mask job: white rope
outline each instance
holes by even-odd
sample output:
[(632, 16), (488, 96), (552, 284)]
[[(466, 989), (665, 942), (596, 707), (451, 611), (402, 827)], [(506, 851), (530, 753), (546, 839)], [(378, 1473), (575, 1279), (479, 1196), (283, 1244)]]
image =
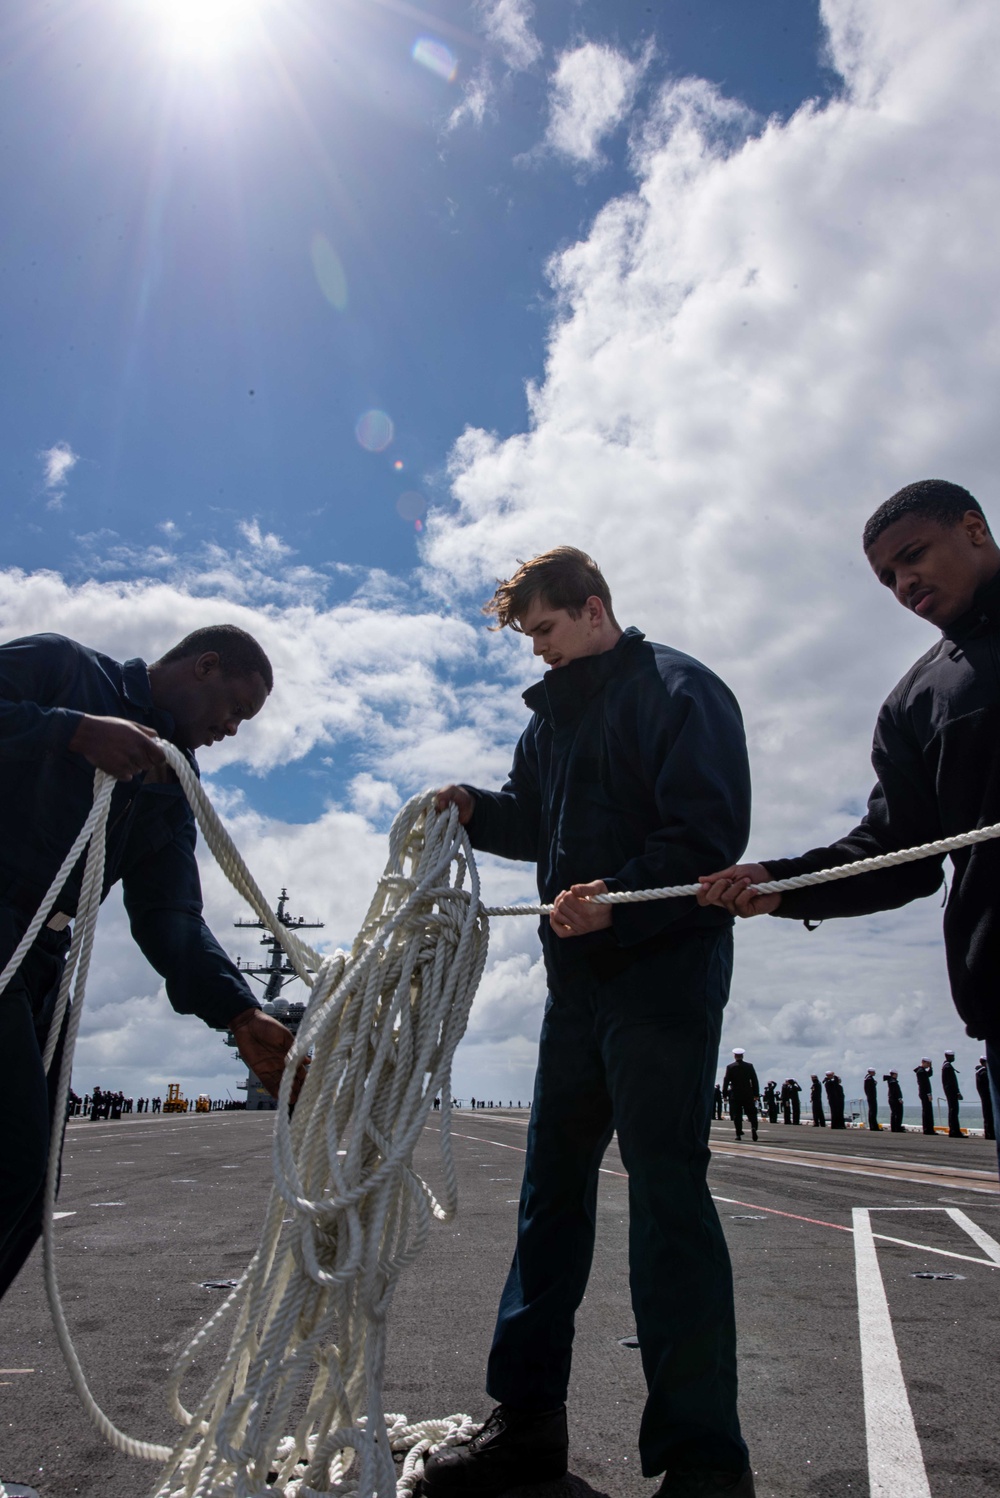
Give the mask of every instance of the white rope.
[[(760, 894), (783, 893), (876, 871), (933, 856), (942, 855), (982, 842), (1000, 837), (1000, 823), (908, 848), (784, 879), (764, 882), (751, 886)], [(700, 882), (630, 891), (615, 891), (588, 897), (594, 903), (606, 905), (638, 903), (697, 895), (702, 888)], [(517, 904), (485, 907), (483, 914), (489, 917), (550, 914), (555, 908), (553, 904)]]
[[(412, 798), (392, 824), (388, 865), (351, 952), (322, 957), (276, 919), (182, 754), (166, 743), (164, 751), (188, 795), (206, 840), (233, 884), (277, 938), (312, 993), (282, 1078), (273, 1148), (274, 1186), (258, 1248), (238, 1285), (183, 1353), (167, 1390), (171, 1408), (186, 1430), (173, 1448), (130, 1437), (115, 1426), (91, 1395), (67, 1327), (56, 1280), (53, 1226), (60, 1151), (52, 1149), (46, 1186), (45, 1274), (57, 1335), (76, 1390), (94, 1424), (117, 1450), (166, 1464), (155, 1490), (156, 1498), (323, 1498), (330, 1494), (409, 1498), (416, 1489), (426, 1451), (469, 1438), (476, 1428), (468, 1414), (416, 1422), (382, 1409), (387, 1316), (398, 1275), (421, 1252), (433, 1217), (448, 1219), (457, 1207), (457, 1187), (450, 1141), (451, 1066), (485, 962), (488, 939), (474, 860), (454, 809), (437, 817), (423, 795)], [(104, 833), (113, 780), (97, 772), (93, 811), (1, 981), (5, 985), (50, 911), (66, 877), (89, 842), (83, 885), (46, 1059), (51, 1059), (76, 974), (54, 1115), (63, 1118), (103, 882)], [(222, 1368), (190, 1412), (181, 1403), (180, 1383), (222, 1318), (233, 1309), (237, 1317)], [(441, 1200), (412, 1169), (412, 1155), (435, 1097), (441, 1095)], [(300, 1060), (313, 1056), (293, 1117), (289, 1117), (290, 1090)], [(398, 1470), (392, 1453), (406, 1453)]]
[[(432, 1216), (445, 1220), (456, 1210), (457, 1190), (451, 1147), (451, 1066), (486, 959), (489, 915), (546, 914), (552, 905), (482, 906), (475, 860), (454, 806), (436, 816), (430, 792), (413, 797), (395, 818), (389, 837), (389, 860), (352, 951), (323, 957), (276, 918), (182, 753), (165, 742), (164, 751), (189, 799), (206, 842), (233, 885), (279, 942), (311, 996), (284, 1070), (273, 1141), (274, 1185), (257, 1249), (239, 1283), (184, 1351), (168, 1387), (170, 1406), (185, 1429), (173, 1449), (121, 1433), (93, 1400), (70, 1337), (56, 1281), (53, 1226), (60, 1151), (52, 1148), (46, 1184), (44, 1273), (57, 1333), (77, 1393), (94, 1423), (114, 1446), (128, 1454), (165, 1463), (153, 1498), (332, 1498), (410, 1498), (428, 1450), (467, 1439), (476, 1428), (465, 1414), (413, 1423), (382, 1408), (387, 1317), (398, 1276), (424, 1246)], [(86, 847), (86, 862), (73, 935), (45, 1053), (49, 1068), (73, 988), (54, 1115), (58, 1123), (65, 1111), (103, 882), (105, 830), (114, 780), (97, 771), (92, 811), (0, 980), (1, 994), (54, 907), (59, 891)], [(785, 892), (944, 853), (1000, 835), (1000, 825), (758, 887), (761, 893)], [(180, 1385), (219, 1323), (232, 1311), (236, 1320), (222, 1367), (190, 1412), (181, 1401)], [(412, 1155), (435, 1096), (442, 1098), (440, 1145), (444, 1183), (440, 1202), (412, 1168)], [(699, 884), (594, 896), (603, 905), (696, 895)], [(289, 1116), (290, 1091), (299, 1064), (311, 1051), (313, 1059), (293, 1115)], [(392, 1453), (406, 1453), (400, 1470)]]
[[(169, 1385), (172, 1408), (189, 1430), (176, 1444), (154, 1493), (159, 1498), (254, 1498), (263, 1493), (309, 1498), (332, 1494), (411, 1495), (422, 1471), (422, 1455), (434, 1445), (466, 1439), (476, 1427), (468, 1416), (412, 1423), (382, 1407), (387, 1316), (398, 1275), (421, 1252), (433, 1217), (448, 1219), (457, 1207), (457, 1187), (450, 1145), (451, 1066), (485, 962), (489, 929), (480, 912), (478, 875), (456, 813), (434, 816), (424, 795), (405, 805), (392, 826), (388, 864), (353, 949), (318, 963), (306, 1012), (287, 1060), (277, 1110), (273, 1155), (275, 1184), (258, 1248), (236, 1290), (184, 1353)], [(179, 1385), (207, 1336), (231, 1305), (239, 1311), (222, 1369), (190, 1414), (180, 1402)], [(206, 799), (191, 797), (202, 829), (231, 880), (277, 935), (282, 931)], [(412, 1169), (412, 1154), (434, 1099), (441, 1094), (442, 1201)], [(311, 1050), (313, 1059), (292, 1118), (287, 1107), (297, 1065)], [(169, 759), (187, 789), (191, 771), (174, 752)], [(409, 1452), (398, 1473), (392, 1451)]]

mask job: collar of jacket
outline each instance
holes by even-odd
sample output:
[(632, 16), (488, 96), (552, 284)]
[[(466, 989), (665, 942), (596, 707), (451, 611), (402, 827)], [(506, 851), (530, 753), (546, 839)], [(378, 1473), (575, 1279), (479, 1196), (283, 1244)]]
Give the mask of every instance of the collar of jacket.
[(565, 666), (550, 670), (523, 694), (523, 699), (531, 711), (539, 714), (555, 726), (575, 721), (581, 716), (587, 703), (602, 690), (608, 681), (622, 669), (624, 660), (645, 637), (636, 627), (627, 627), (611, 650), (569, 661)]
[(943, 629), (942, 633), (944, 638), (957, 643), (986, 632), (1000, 625), (1000, 570), (996, 575), (981, 587), (975, 594), (972, 606), (969, 610)]
[[(147, 665), (141, 658), (131, 658), (122, 664), (122, 683), (123, 693), (127, 701), (138, 710), (163, 739), (173, 743), (176, 725), (172, 715), (164, 710), (157, 708), (153, 701)], [(186, 751), (188, 760), (195, 764), (194, 756)]]

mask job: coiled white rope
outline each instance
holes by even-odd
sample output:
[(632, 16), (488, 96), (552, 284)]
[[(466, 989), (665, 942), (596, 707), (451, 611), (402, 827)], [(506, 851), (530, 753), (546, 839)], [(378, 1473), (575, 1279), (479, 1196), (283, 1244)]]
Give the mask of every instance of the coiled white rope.
[[(166, 743), (163, 748), (190, 800), (205, 838), (230, 880), (278, 939), (312, 993), (283, 1075), (273, 1146), (274, 1187), (257, 1249), (237, 1287), (184, 1351), (168, 1388), (169, 1405), (186, 1430), (173, 1448), (131, 1437), (117, 1428), (92, 1397), (69, 1334), (56, 1282), (53, 1225), (60, 1150), (52, 1148), (46, 1186), (45, 1275), (56, 1331), (74, 1385), (91, 1419), (110, 1443), (127, 1454), (165, 1463), (155, 1498), (322, 1498), (334, 1494), (403, 1498), (415, 1490), (428, 1449), (468, 1438), (477, 1428), (467, 1414), (413, 1423), (381, 1407), (387, 1316), (398, 1275), (421, 1251), (433, 1217), (448, 1219), (457, 1207), (457, 1188), (450, 1144), (451, 1066), (486, 959), (489, 926), (482, 914), (477, 871), (455, 811), (435, 816), (425, 795), (412, 798), (392, 824), (388, 865), (351, 952), (323, 958), (276, 919), (182, 754)], [(45, 1059), (50, 1063), (76, 975), (53, 1117), (63, 1118), (103, 882), (104, 834), (113, 780), (97, 772), (93, 811), (0, 981), (4, 986), (43, 924), (84, 846), (89, 845), (77, 916)], [(223, 1367), (190, 1412), (181, 1402), (180, 1383), (222, 1318), (235, 1308), (236, 1320)], [(441, 1095), (441, 1200), (412, 1169), (412, 1154), (434, 1099)], [(299, 1063), (312, 1051), (312, 1061), (292, 1118), (288, 1117), (291, 1087)], [(392, 1453), (406, 1453), (398, 1471)]]
[[(753, 886), (757, 894), (784, 893), (888, 868), (934, 856), (944, 855), (962, 848), (1000, 837), (1000, 823), (915, 846), (784, 879), (762, 882)], [(663, 899), (696, 896), (702, 889), (700, 882), (630, 891), (614, 891), (589, 897), (594, 903), (610, 905), (647, 902)], [(554, 904), (521, 904), (485, 907), (483, 913), (487, 916), (544, 915), (553, 912)]]
[[(323, 957), (276, 919), (184, 756), (165, 742), (164, 751), (190, 801), (206, 842), (234, 886), (272, 932), (311, 993), (281, 1085), (273, 1148), (274, 1185), (259, 1245), (236, 1288), (185, 1349), (169, 1385), (170, 1406), (185, 1430), (173, 1448), (128, 1437), (100, 1410), (89, 1390), (65, 1321), (55, 1273), (53, 1226), (60, 1150), (52, 1148), (46, 1185), (44, 1273), (57, 1334), (76, 1389), (96, 1427), (123, 1453), (165, 1463), (154, 1498), (330, 1498), (333, 1494), (405, 1498), (414, 1491), (428, 1449), (466, 1439), (475, 1428), (468, 1415), (413, 1423), (381, 1407), (387, 1316), (398, 1275), (423, 1249), (432, 1216), (445, 1219), (456, 1211), (457, 1191), (450, 1141), (451, 1064), (486, 960), (489, 915), (546, 914), (552, 905), (482, 906), (475, 860), (454, 808), (435, 816), (430, 792), (411, 798), (393, 822), (387, 866), (352, 951)], [(0, 994), (46, 921), (69, 872), (88, 849), (74, 932), (44, 1055), (49, 1068), (73, 988), (54, 1117), (64, 1116), (103, 882), (105, 829), (114, 781), (97, 771), (93, 807), (45, 899), (0, 977)], [(762, 893), (785, 892), (956, 850), (1000, 835), (996, 826), (758, 887)], [(220, 1321), (233, 1308), (237, 1314), (223, 1367), (190, 1412), (181, 1401), (179, 1385)], [(440, 1139), (444, 1186), (440, 1203), (412, 1168), (412, 1154), (435, 1096), (442, 1098)], [(598, 903), (616, 904), (695, 895), (699, 884), (597, 895)], [(312, 1051), (312, 1061), (293, 1116), (288, 1115), (296, 1067)], [(287, 1433), (293, 1405), (305, 1408)], [(392, 1452), (407, 1453), (399, 1471)]]

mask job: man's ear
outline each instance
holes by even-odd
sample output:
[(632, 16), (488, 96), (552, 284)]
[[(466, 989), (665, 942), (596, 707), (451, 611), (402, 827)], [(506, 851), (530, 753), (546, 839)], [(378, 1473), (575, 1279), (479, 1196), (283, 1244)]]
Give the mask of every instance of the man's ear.
[(218, 652), (214, 651), (208, 651), (197, 657), (194, 666), (194, 674), (196, 679), (200, 681), (205, 680), (219, 668), (220, 660)]
[(992, 539), (984, 516), (977, 511), (970, 510), (965, 513), (961, 522), (966, 533), (972, 544), (978, 547), (986, 544)]

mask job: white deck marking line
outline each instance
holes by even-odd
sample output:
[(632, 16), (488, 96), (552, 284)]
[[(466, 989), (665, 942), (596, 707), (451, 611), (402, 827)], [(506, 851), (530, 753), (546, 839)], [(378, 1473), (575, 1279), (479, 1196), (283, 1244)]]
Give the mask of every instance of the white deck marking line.
[[(849, 1233), (854, 1232), (851, 1227), (784, 1211), (753, 1203), (713, 1195), (712, 1200), (718, 1203), (740, 1205), (761, 1212)], [(993, 1260), (977, 1258), (875, 1232), (874, 1237), (897, 1245), (909, 1247), (925, 1253), (937, 1254), (993, 1268)], [(885, 1208), (880, 1207), (868, 1209), (882, 1211), (915, 1211), (919, 1212), (942, 1211), (941, 1207)]]
[(998, 1263), (994, 1263), (991, 1259), (984, 1259), (913, 1242), (909, 1240), (905, 1240), (880, 1233), (874, 1233), (873, 1237), (885, 1242), (918, 1250), (922, 1252), (935, 1254), (971, 1263), (980, 1264), (990, 1268), (998, 1267)]
[(870, 1492), (871, 1498), (932, 1498), (903, 1375), (867, 1208), (853, 1208), (853, 1215), (859, 1326)]
[[(478, 1142), (482, 1142), (523, 1154), (527, 1154), (525, 1148), (486, 1138), (482, 1136), (470, 1136), (456, 1133), (452, 1130), (452, 1137)], [(627, 1173), (617, 1171), (600, 1166), (599, 1171), (620, 1178), (627, 1179)], [(428, 1125), (429, 1132), (440, 1132), (440, 1130)], [(489, 1168), (487, 1165), (480, 1168)]]
[(1000, 1244), (968, 1217), (961, 1209), (953, 1207), (946, 1207), (947, 1213), (973, 1240), (989, 1257), (995, 1264), (1000, 1265)]
[(57, 1211), (53, 1213), (53, 1220), (57, 1220), (71, 1216), (76, 1214), (75, 1210), (66, 1210), (62, 1211)]

